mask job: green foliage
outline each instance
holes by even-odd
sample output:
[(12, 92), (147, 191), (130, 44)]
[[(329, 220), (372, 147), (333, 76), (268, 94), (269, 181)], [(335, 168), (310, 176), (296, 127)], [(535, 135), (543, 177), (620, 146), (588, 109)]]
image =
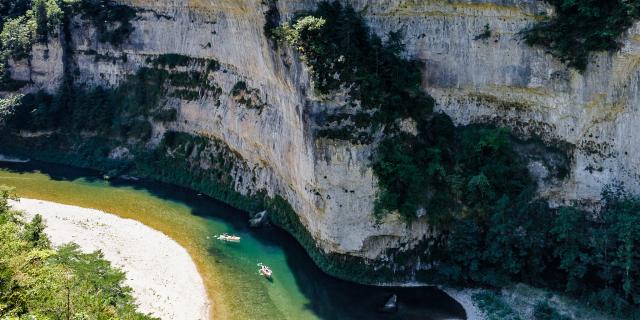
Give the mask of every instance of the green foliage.
[(170, 109), (163, 109), (158, 111), (153, 115), (153, 119), (154, 121), (166, 123), (176, 121), (177, 117), (177, 110), (172, 108)]
[[(604, 194), (605, 206), (597, 216), (568, 207), (553, 212), (539, 201), (529, 199), (529, 203), (516, 201), (517, 207), (505, 212), (503, 203), (493, 208), (488, 219), (472, 215), (456, 220), (438, 240), (440, 248), (435, 250), (438, 277), (443, 280), (469, 284), (473, 283), (494, 286), (501, 286), (514, 281), (522, 281), (554, 289), (559, 289), (580, 298), (590, 305), (619, 317), (640, 317), (639, 307), (640, 259), (638, 247), (640, 243), (640, 199), (630, 197), (615, 189)], [(565, 319), (541, 305), (538, 309), (539, 319)]]
[(12, 91), (17, 90), (26, 84), (25, 82), (12, 80), (8, 64), (8, 59), (20, 60), (25, 59), (30, 57), (33, 44), (37, 41), (42, 42), (47, 42), (50, 33), (54, 33), (61, 20), (63, 13), (56, 0), (34, 0), (33, 2), (29, 1), (17, 1), (10, 3), (0, 2), (0, 90)]
[(300, 53), (304, 62), (311, 67), (314, 88), (321, 94), (327, 94), (342, 89), (348, 91), (351, 104), (375, 111), (369, 114), (369, 123), (386, 125), (389, 131), (393, 131), (397, 119), (412, 117), (417, 120), (430, 113), (434, 104), (433, 99), (421, 90), (421, 79), (420, 62), (403, 59), (401, 55), (403, 48), (400, 32), (390, 32), (385, 42), (369, 30), (361, 17), (349, 6), (343, 7), (338, 1), (331, 3), (324, 1), (318, 4), (318, 9), (310, 14), (298, 17), (290, 24), (285, 24), (273, 32), (275, 38), (290, 45)]
[(29, 224), (24, 225), (24, 233), (23, 237), (28, 241), (33, 244), (34, 247), (38, 248), (45, 249), (50, 247), (50, 243), (45, 233), (44, 234), (45, 225), (41, 215), (36, 215)]
[[(412, 167), (406, 164), (396, 165), (400, 171), (395, 177), (414, 176), (424, 177), (425, 182), (419, 181), (409, 187), (413, 192), (403, 193), (404, 186), (385, 187), (385, 189), (409, 198), (404, 203), (417, 204), (426, 203), (426, 214), (440, 233), (432, 254), (438, 262), (437, 277), (447, 281), (498, 286), (514, 281), (536, 281), (536, 277), (546, 268), (549, 242), (546, 236), (554, 217), (545, 202), (535, 199), (536, 184), (530, 177), (525, 162), (513, 151), (511, 139), (507, 131), (494, 129), (469, 127), (460, 129), (447, 139), (438, 134), (440, 142), (422, 146), (414, 150), (398, 151), (390, 154), (405, 154), (428, 160)], [(415, 215), (416, 205), (400, 211), (407, 215)], [(440, 131), (447, 128), (439, 124)], [(402, 181), (413, 181), (406, 178)]]
[(193, 59), (187, 56), (178, 54), (163, 54), (154, 59), (148, 59), (148, 63), (149, 62), (153, 63), (154, 67), (168, 67), (172, 69), (178, 66), (188, 66)]
[(338, 124), (332, 124), (337, 117), (327, 117), (328, 126), (319, 130), (318, 136), (334, 139), (350, 140), (356, 143), (372, 143), (372, 133), (383, 126), (387, 135), (378, 148), (374, 168), (382, 190), (376, 205), (378, 212), (398, 210), (403, 216), (411, 220), (418, 209), (424, 209), (428, 201), (437, 201), (437, 197), (427, 196), (429, 183), (438, 182), (444, 169), (441, 159), (442, 150), (431, 144), (436, 143), (435, 133), (420, 130), (418, 138), (398, 131), (398, 119), (414, 119), (422, 128), (431, 127), (431, 112), (434, 104), (433, 99), (421, 90), (422, 77), (418, 62), (404, 59), (401, 55), (403, 48), (400, 32), (390, 32), (385, 43), (370, 31), (360, 16), (350, 6), (344, 7), (337, 1), (332, 3), (321, 2), (315, 12), (297, 18), (290, 24), (286, 24), (274, 31), (274, 37), (294, 47), (302, 56), (303, 61), (311, 68), (314, 88), (324, 95), (342, 89), (348, 91), (350, 100), (347, 104), (353, 107), (361, 107), (369, 111), (340, 117)]
[[(433, 100), (421, 91), (419, 64), (401, 58), (402, 45), (398, 33), (392, 33), (386, 42), (373, 35), (351, 8), (323, 2), (316, 11), (274, 31), (274, 36), (295, 46), (312, 70), (315, 88), (323, 94), (346, 88), (349, 93), (348, 109), (325, 117), (328, 123), (338, 123), (338, 128), (324, 127), (317, 134), (336, 139), (354, 139), (371, 144), (374, 130), (383, 134), (373, 160), (373, 168), (380, 182), (381, 192), (377, 200), (378, 214), (397, 210), (408, 222), (424, 214), (435, 232), (424, 246), (423, 261), (435, 266), (433, 273), (438, 281), (499, 286), (512, 281), (521, 281), (564, 290), (589, 299), (603, 308), (625, 312), (635, 306), (637, 279), (637, 201), (621, 198), (609, 201), (605, 211), (593, 220), (578, 210), (565, 208), (556, 213), (535, 196), (536, 184), (529, 176), (525, 161), (513, 148), (514, 141), (507, 130), (476, 127), (456, 128), (446, 115), (432, 113)], [(234, 172), (247, 172), (242, 157), (218, 140), (168, 131), (155, 151), (147, 151), (144, 147), (151, 134), (150, 121), (175, 121), (176, 111), (163, 106), (166, 95), (194, 100), (205, 94), (219, 94), (221, 89), (208, 82), (210, 73), (219, 70), (218, 63), (169, 53), (148, 61), (153, 67), (143, 68), (117, 88), (70, 88), (52, 96), (40, 93), (0, 100), (0, 114), (10, 130), (52, 130), (52, 137), (45, 139), (17, 139), (12, 146), (55, 156), (71, 163), (102, 168), (116, 168), (190, 187), (249, 211), (269, 208), (275, 222), (293, 234), (322, 268), (331, 274), (363, 281), (393, 277), (391, 270), (345, 256), (326, 254), (319, 250), (289, 204), (280, 197), (271, 199), (260, 193), (247, 196), (234, 191)], [(254, 101), (254, 90), (240, 80), (230, 92), (238, 102)], [(129, 148), (135, 159), (117, 162), (107, 157), (112, 148), (123, 145)], [(400, 130), (399, 120), (415, 122), (415, 133)], [(42, 227), (36, 220), (25, 234), (37, 234)], [(500, 310), (498, 303), (485, 296), (485, 307)], [(187, 72), (180, 68), (199, 64), (201, 70)]]
[(36, 28), (37, 42), (47, 43), (49, 34), (53, 33), (60, 23), (63, 15), (63, 11), (59, 6), (57, 0), (33, 0), (32, 13), (36, 22)]
[(510, 209), (516, 200), (526, 202), (530, 199), (519, 199), (536, 187), (530, 178), (524, 161), (513, 151), (508, 131), (484, 128), (455, 128), (448, 117), (444, 115), (436, 115), (421, 127), (419, 132), (426, 132), (416, 136), (406, 133), (402, 133), (381, 141), (373, 168), (380, 180), (382, 192), (378, 199), (378, 209), (397, 210), (409, 220), (414, 219), (418, 210), (425, 209), (432, 223), (444, 223), (459, 212), (465, 212), (471, 215), (486, 218), (494, 211), (501, 201), (505, 201)]
[(128, 139), (132, 138), (137, 139), (142, 141), (146, 141), (150, 139), (152, 132), (152, 124), (145, 120), (135, 120), (130, 122), (123, 126), (121, 134), (124, 139)]
[(234, 101), (250, 109), (257, 109), (260, 113), (268, 105), (264, 102), (263, 102), (259, 95), (259, 90), (254, 88), (249, 88), (245, 81), (238, 81), (232, 89), (230, 93)]
[(0, 212), (0, 216), (4, 219), (11, 216), (9, 200), (18, 200), (18, 199), (14, 192), (14, 188), (4, 185), (0, 185)]
[(521, 319), (508, 304), (503, 301), (499, 292), (481, 292), (473, 295), (472, 298), (479, 308), (484, 314), (487, 318), (487, 320), (521, 320)]
[(146, 63), (150, 63), (156, 68), (167, 68), (173, 69), (178, 66), (185, 67), (193, 65), (203, 67), (207, 67), (204, 69), (208, 72), (215, 72), (220, 70), (220, 64), (217, 60), (211, 59), (195, 58), (179, 54), (169, 53), (171, 54), (163, 54), (154, 59), (148, 58)]
[(234, 96), (238, 96), (242, 94), (243, 92), (247, 90), (247, 86), (246, 82), (242, 81), (238, 81), (234, 86), (231, 91), (231, 95)]
[(15, 108), (20, 105), (23, 95), (13, 95), (0, 99), (0, 123), (6, 124), (4, 123), (10, 119), (15, 112)]
[(122, 285), (125, 278), (124, 273), (114, 268), (105, 260), (100, 252), (88, 254), (81, 253), (77, 245), (71, 244), (63, 246), (56, 251), (52, 249), (44, 232), (45, 227), (41, 215), (36, 215), (30, 223), (24, 223), (18, 214), (9, 208), (8, 199), (16, 199), (9, 188), (1, 185), (0, 190), (0, 313), (4, 318), (15, 319), (153, 319), (136, 311), (135, 299), (131, 296), (131, 289)]
[(0, 42), (4, 57), (9, 57), (16, 60), (24, 59), (30, 56), (31, 48), (35, 40), (35, 35), (37, 26), (35, 20), (30, 19), (26, 16), (22, 16), (5, 21), (2, 31), (0, 34)]
[(2, 31), (0, 34), (0, 42), (3, 59), (10, 58), (18, 60), (29, 57), (33, 43), (37, 41), (46, 42), (50, 33), (54, 32), (61, 20), (63, 13), (56, 0), (34, 0), (31, 5), (29, 10), (25, 11), (22, 15), (17, 15), (12, 18), (10, 13), (5, 21), (3, 18)]
[(265, 13), (265, 23), (263, 29), (264, 33), (267, 38), (271, 38), (274, 36), (274, 32), (279, 25), (280, 19), (280, 14), (277, 7), (277, 0), (262, 0), (261, 4), (267, 6), (267, 10)]
[(483, 32), (474, 37), (474, 40), (484, 40), (488, 39), (492, 36), (492, 32), (489, 24), (486, 24), (484, 27)]
[(80, 132), (91, 132), (106, 137), (127, 139), (132, 138), (144, 142), (151, 137), (152, 127), (148, 120), (167, 122), (175, 121), (177, 114), (176, 109), (164, 109), (163, 103), (167, 85), (194, 86), (202, 81), (200, 73), (170, 73), (164, 70), (142, 68), (137, 74), (130, 76), (120, 87), (107, 89), (100, 87), (87, 89), (81, 87), (66, 91), (61, 91), (54, 95), (39, 92), (0, 101), (0, 119), (6, 124), (5, 128), (11, 130), (51, 130), (65, 128)]
[(534, 310), (533, 317), (534, 315), (535, 320), (570, 320), (571, 318), (561, 315), (546, 302), (540, 302), (535, 305)]
[(586, 69), (590, 53), (596, 51), (614, 51), (620, 48), (619, 38), (640, 16), (640, 2), (624, 0), (545, 0), (556, 8), (556, 13), (553, 17), (547, 18), (524, 32), (524, 39), (530, 45), (539, 45), (548, 48), (553, 55), (577, 69), (582, 71)]
[(79, 12), (83, 18), (90, 20), (98, 32), (98, 41), (105, 42), (115, 46), (120, 45), (126, 40), (134, 29), (130, 21), (136, 17), (136, 11), (127, 5), (117, 4), (109, 0), (79, 0), (72, 3), (75, 12)]
[(554, 254), (559, 260), (559, 269), (565, 271), (566, 279), (562, 288), (568, 292), (588, 298), (591, 303), (600, 307), (622, 313), (636, 312), (635, 316), (640, 316), (640, 311), (637, 311), (637, 304), (640, 299), (639, 285), (640, 281), (640, 255), (638, 251), (640, 244), (640, 199), (630, 197), (617, 189), (610, 189), (604, 195), (606, 204), (598, 216), (592, 218), (586, 213), (570, 208), (565, 208), (561, 210), (550, 233), (554, 241)]
[(0, 26), (8, 19), (16, 18), (25, 14), (27, 10), (31, 9), (31, 0), (0, 0)]
[[(311, 69), (315, 88), (324, 95), (343, 88), (349, 92), (351, 106), (374, 110), (367, 119), (371, 124), (379, 123), (385, 126), (385, 136), (380, 142), (372, 165), (382, 189), (376, 204), (378, 214), (396, 210), (409, 221), (424, 214), (438, 233), (425, 253), (425, 259), (435, 263), (435, 277), (443, 281), (500, 286), (517, 280), (552, 287), (562, 286), (581, 296), (592, 295), (591, 300), (602, 308), (624, 312), (638, 300), (635, 281), (638, 272), (635, 247), (640, 224), (635, 215), (638, 210), (633, 202), (612, 201), (597, 228), (589, 231), (585, 213), (565, 208), (556, 215), (544, 201), (535, 197), (537, 186), (530, 176), (524, 159), (514, 151), (512, 139), (506, 130), (476, 127), (456, 128), (447, 116), (431, 114), (432, 101), (420, 88), (420, 72), (417, 64), (400, 58), (402, 47), (398, 33), (392, 33), (385, 44), (368, 30), (361, 18), (350, 7), (322, 2), (314, 12), (298, 17), (290, 24), (278, 28), (274, 34), (276, 38), (293, 46)], [(351, 123), (322, 130), (318, 134), (339, 139), (352, 139), (357, 130)], [(329, 123), (368, 122), (346, 114), (326, 117)], [(397, 123), (405, 119), (416, 121), (417, 133), (402, 132)], [(581, 8), (587, 2), (571, 1), (564, 9)], [(484, 298), (487, 307), (500, 309), (496, 303)], [(604, 5), (602, 1), (591, 1), (592, 6)], [(579, 14), (599, 15), (592, 10)], [(613, 22), (618, 23), (618, 15), (613, 15)], [(610, 10), (619, 4), (606, 5)], [(509, 317), (506, 311), (499, 318)], [(484, 36), (491, 32), (486, 26)]]

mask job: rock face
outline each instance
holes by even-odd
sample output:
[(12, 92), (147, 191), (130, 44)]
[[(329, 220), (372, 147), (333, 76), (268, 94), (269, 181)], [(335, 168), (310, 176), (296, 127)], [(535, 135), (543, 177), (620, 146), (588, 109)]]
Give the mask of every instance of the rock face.
[[(319, 246), (327, 253), (339, 253), (363, 258), (384, 260), (388, 248), (409, 249), (430, 232), (424, 218), (408, 225), (396, 215), (389, 216), (377, 223), (372, 214), (378, 184), (370, 166), (373, 147), (316, 138), (314, 119), (318, 114), (339, 104), (314, 97), (307, 71), (292, 50), (273, 46), (263, 33), (268, 1), (246, 0), (122, 0), (138, 10), (132, 35), (120, 47), (98, 42), (95, 30), (90, 23), (77, 17), (72, 22), (72, 42), (78, 84), (115, 86), (144, 65), (147, 58), (169, 53), (218, 60), (222, 67), (211, 78), (223, 91), (219, 97), (206, 96), (192, 102), (173, 98), (168, 102), (178, 110), (178, 120), (172, 123), (155, 125), (150, 147), (169, 129), (219, 139), (244, 158), (248, 165), (247, 172), (236, 173), (235, 188), (243, 194), (265, 189), (269, 195), (280, 195), (289, 202)], [(406, 56), (424, 61), (424, 89), (436, 99), (438, 109), (450, 115), (457, 124), (492, 123), (511, 127), (521, 137), (537, 135), (546, 141), (564, 146), (572, 159), (569, 176), (562, 182), (542, 184), (540, 192), (557, 204), (572, 201), (588, 204), (599, 199), (602, 187), (621, 181), (631, 192), (640, 192), (640, 146), (635, 128), (640, 126), (639, 62), (640, 58), (640, 25), (626, 33), (622, 52), (596, 55), (583, 75), (570, 69), (539, 48), (532, 48), (519, 41), (519, 32), (535, 21), (535, 14), (551, 10), (538, 0), (383, 0), (352, 0), (351, 4), (364, 15), (371, 28), (380, 35), (400, 29), (405, 30)], [(12, 63), (13, 78), (35, 81), (34, 88), (57, 89), (63, 74), (63, 51), (59, 41), (53, 40), (46, 46), (35, 46), (30, 67), (25, 61)], [(297, 11), (313, 9), (318, 2), (309, 0), (277, 0), (276, 5), (283, 21), (288, 21)], [(246, 83), (251, 101), (260, 101), (260, 108), (250, 108), (230, 92), (239, 81)], [(473, 40), (486, 26), (493, 32), (489, 39)], [(545, 174), (539, 163), (531, 163), (532, 172)]]

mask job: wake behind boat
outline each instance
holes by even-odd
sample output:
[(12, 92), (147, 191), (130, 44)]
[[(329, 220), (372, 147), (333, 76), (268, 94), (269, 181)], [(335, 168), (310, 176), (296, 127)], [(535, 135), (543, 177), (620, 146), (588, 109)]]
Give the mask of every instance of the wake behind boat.
[(224, 233), (218, 236), (217, 237), (218, 240), (229, 242), (240, 242), (241, 238), (238, 236), (232, 235), (226, 234), (228, 233)]

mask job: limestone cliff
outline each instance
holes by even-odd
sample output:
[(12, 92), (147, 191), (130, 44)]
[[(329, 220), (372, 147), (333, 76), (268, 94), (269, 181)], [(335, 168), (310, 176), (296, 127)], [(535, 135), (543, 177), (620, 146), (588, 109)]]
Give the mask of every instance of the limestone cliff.
[[(409, 225), (395, 214), (377, 223), (372, 214), (378, 184), (370, 166), (373, 147), (315, 137), (315, 115), (338, 105), (340, 97), (331, 102), (315, 96), (309, 82), (308, 72), (292, 50), (273, 46), (263, 33), (267, 4), (257, 0), (127, 0), (122, 2), (137, 9), (133, 33), (122, 45), (115, 47), (97, 40), (96, 31), (89, 22), (77, 17), (72, 20), (71, 41), (77, 84), (115, 86), (160, 54), (175, 53), (197, 58), (216, 59), (222, 67), (208, 79), (222, 89), (220, 94), (206, 95), (192, 101), (170, 97), (167, 105), (178, 110), (177, 122), (155, 124), (149, 146), (157, 144), (166, 130), (176, 130), (223, 141), (247, 163), (244, 169), (233, 173), (235, 188), (243, 194), (264, 190), (270, 195), (280, 195), (289, 202), (320, 248), (327, 252), (383, 261), (388, 248), (410, 248), (431, 232), (425, 220), (419, 220)], [(543, 2), (535, 0), (355, 0), (349, 2), (364, 15), (371, 28), (380, 35), (403, 29), (407, 56), (424, 61), (424, 89), (436, 98), (438, 108), (451, 116), (457, 124), (488, 123), (510, 126), (521, 137), (538, 135), (548, 142), (564, 146), (572, 159), (569, 177), (562, 182), (545, 179), (545, 168), (534, 162), (529, 165), (542, 181), (540, 192), (558, 204), (570, 201), (590, 203), (598, 199), (604, 185), (620, 181), (632, 192), (640, 192), (640, 153), (635, 143), (637, 133), (632, 129), (640, 124), (640, 92), (638, 87), (640, 47), (640, 25), (625, 34), (625, 46), (619, 54), (597, 54), (584, 74), (569, 69), (539, 48), (532, 48), (521, 42), (518, 33), (533, 22), (538, 12), (551, 10)], [(35, 82), (29, 91), (40, 87), (53, 92), (59, 85), (64, 73), (62, 39), (53, 39), (47, 44), (34, 47), (30, 64), (25, 61), (12, 62), (12, 78)], [(283, 21), (289, 20), (297, 11), (313, 9), (317, 1), (277, 0), (276, 5)], [(244, 99), (238, 99), (232, 92), (238, 82), (245, 82)], [(493, 31), (490, 39), (473, 40), (488, 24)], [(121, 149), (111, 155), (121, 157)]]

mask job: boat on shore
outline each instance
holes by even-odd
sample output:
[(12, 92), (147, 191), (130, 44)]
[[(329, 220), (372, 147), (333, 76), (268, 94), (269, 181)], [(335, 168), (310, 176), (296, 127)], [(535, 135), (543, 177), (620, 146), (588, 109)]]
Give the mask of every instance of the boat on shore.
[(271, 279), (272, 277), (272, 270), (267, 266), (261, 263), (258, 263), (259, 268), (260, 266), (259, 273), (259, 274), (263, 276), (268, 279)]
[(218, 236), (217, 237), (218, 240), (229, 242), (240, 242), (241, 238), (238, 236), (232, 235), (226, 234), (228, 233), (224, 233)]

